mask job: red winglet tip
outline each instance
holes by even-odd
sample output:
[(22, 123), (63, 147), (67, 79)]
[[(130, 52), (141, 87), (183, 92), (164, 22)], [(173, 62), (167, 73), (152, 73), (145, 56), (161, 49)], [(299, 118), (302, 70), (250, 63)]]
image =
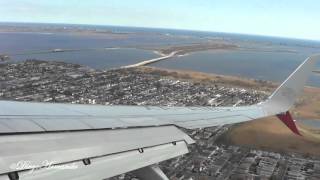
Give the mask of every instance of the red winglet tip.
[(296, 134), (300, 136), (302, 136), (299, 131), (289, 111), (288, 111), (284, 114), (277, 114), (277, 116), (291, 131)]

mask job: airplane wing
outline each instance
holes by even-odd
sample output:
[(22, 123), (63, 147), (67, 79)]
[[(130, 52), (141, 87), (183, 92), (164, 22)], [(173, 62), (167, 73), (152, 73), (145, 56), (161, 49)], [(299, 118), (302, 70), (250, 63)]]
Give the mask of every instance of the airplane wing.
[(235, 107), (171, 107), (115, 106), (89, 105), (42, 103), (28, 102), (0, 101), (0, 180), (31, 179), (103, 179), (131, 171), (133, 171), (143, 179), (152, 174), (154, 179), (165, 179), (165, 176), (158, 167), (151, 165), (189, 152), (186, 145), (194, 143), (192, 139), (176, 127), (181, 127), (190, 129), (224, 125), (242, 122), (275, 115), (289, 127), (296, 134), (300, 134), (288, 110), (293, 105), (296, 98), (301, 93), (306, 82), (314, 67), (319, 54), (306, 59), (276, 90), (266, 101), (254, 105)]

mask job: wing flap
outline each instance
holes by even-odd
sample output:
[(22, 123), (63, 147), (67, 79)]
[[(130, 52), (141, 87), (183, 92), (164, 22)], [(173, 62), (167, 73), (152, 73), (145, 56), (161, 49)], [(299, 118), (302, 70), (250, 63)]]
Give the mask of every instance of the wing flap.
[(30, 171), (21, 172), (19, 176), (22, 176), (24, 180), (44, 180), (42, 179), (51, 180), (62, 180), (66, 179), (71, 180), (82, 180), (103, 179), (115, 176), (123, 173), (128, 172), (144, 167), (179, 156), (188, 153), (187, 144), (183, 141), (179, 141), (174, 145), (171, 143), (159, 145), (151, 147), (145, 148), (143, 153), (141, 153), (136, 150), (132, 151), (128, 151), (101, 157), (93, 158), (91, 160), (91, 164), (86, 166), (80, 161), (69, 163), (63, 164), (63, 166), (68, 167), (77, 167), (74, 169), (60, 169), (50, 168), (38, 169), (30, 173)]
[(180, 130), (173, 126), (164, 126), (160, 127), (139, 128), (129, 129), (103, 130), (67, 132), (53, 133), (31, 134), (7, 135), (0, 136), (0, 152), (1, 156), (0, 161), (0, 174), (8, 173), (16, 170), (11, 167), (21, 161), (31, 162), (40, 167), (45, 162), (53, 162), (56, 164), (66, 163), (81, 160), (87, 158), (93, 158), (123, 152), (144, 148), (151, 147), (174, 142), (183, 141), (190, 144), (195, 142), (187, 135)]

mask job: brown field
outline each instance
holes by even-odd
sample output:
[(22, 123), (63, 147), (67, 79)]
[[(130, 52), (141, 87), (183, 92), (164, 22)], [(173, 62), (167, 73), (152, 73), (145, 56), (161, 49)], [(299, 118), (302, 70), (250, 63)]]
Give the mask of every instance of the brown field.
[[(320, 156), (320, 130), (314, 129), (311, 128), (298, 123), (298, 127), (303, 136), (301, 137), (294, 134), (280, 121), (275, 117), (269, 117), (271, 118), (259, 119), (254, 121), (238, 124), (234, 126), (225, 134), (221, 137), (219, 141), (225, 143), (239, 145), (254, 148), (274, 151), (279, 152), (293, 152)], [(258, 81), (251, 79), (247, 79), (229, 76), (225, 76), (213, 74), (199, 73), (200, 72), (161, 69), (146, 67), (140, 67), (143, 72), (155, 73), (174, 78), (195, 81), (203, 83), (217, 83), (229, 86), (234, 86), (254, 89), (272, 92), (277, 86), (276, 84), (264, 81)], [(304, 94), (298, 100), (291, 112), (294, 118), (311, 119), (316, 119), (320, 120), (320, 88), (309, 87), (305, 87)]]
[(251, 79), (235, 77), (236, 76), (229, 76), (213, 74), (204, 73), (192, 71), (184, 70), (176, 70), (166, 69), (160, 68), (162, 69), (151, 67), (146, 66), (142, 66), (138, 68), (143, 72), (157, 74), (164, 76), (169, 77), (186, 80), (195, 82), (208, 83), (215, 83), (220, 84), (225, 86), (240, 87), (255, 89), (263, 91), (270, 91), (276, 88), (276, 84), (273, 83), (268, 81), (262, 81)]
[(232, 127), (220, 140), (224, 143), (239, 145), (254, 148), (284, 153), (285, 152), (293, 152), (305, 154), (314, 155), (320, 156), (320, 132), (314, 131), (300, 124), (298, 125), (299, 129), (303, 136), (302, 137), (294, 134), (280, 121), (274, 117), (269, 118), (256, 120), (249, 122), (238, 124)]

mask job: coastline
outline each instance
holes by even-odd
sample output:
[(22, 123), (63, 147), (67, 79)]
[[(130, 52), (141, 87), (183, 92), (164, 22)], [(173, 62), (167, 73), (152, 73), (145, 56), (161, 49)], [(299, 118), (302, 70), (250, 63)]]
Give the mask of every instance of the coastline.
[(158, 55), (160, 55), (160, 57), (142, 61), (138, 63), (124, 66), (120, 67), (123, 68), (129, 68), (143, 66), (158, 62), (159, 61), (166, 60), (176, 56), (180, 57), (189, 55), (190, 53), (202, 51), (213, 50), (215, 51), (220, 50), (230, 50), (238, 48), (238, 46), (226, 43), (205, 43), (201, 44), (197, 44), (185, 45), (166, 47), (166, 48), (153, 49), (153, 52)]
[[(298, 121), (297, 124), (299, 129), (303, 136), (298, 136), (294, 134), (280, 121), (275, 117), (269, 117), (267, 118), (259, 119), (252, 121), (233, 125), (218, 141), (220, 143), (240, 146), (284, 153), (289, 152), (315, 155), (320, 157), (320, 130), (303, 124)], [(151, 67), (139, 67), (143, 73), (156, 73), (161, 74), (167, 77), (171, 77), (177, 79), (187, 80), (204, 83), (217, 83), (225, 86), (240, 87), (247, 89), (252, 89), (261, 91), (265, 91), (266, 94), (270, 94), (276, 89), (279, 84), (268, 81), (259, 81), (252, 79), (221, 75), (196, 72), (191, 71), (177, 70), (163, 69)], [(297, 119), (312, 119), (320, 122), (320, 88), (314, 87), (306, 86), (303, 94), (295, 105), (291, 110), (293, 117)]]
[[(218, 102), (213, 106), (231, 106), (238, 101), (227, 103), (231, 94), (222, 91), (231, 90), (227, 92), (248, 92), (251, 98), (246, 98), (247, 102), (256, 103), (262, 101), (279, 85), (268, 81), (262, 81), (238, 77), (179, 70), (163, 69), (145, 66), (123, 69), (115, 69), (108, 71), (94, 70), (86, 69), (80, 65), (61, 62), (55, 62), (37, 61), (28, 61), (15, 65), (9, 64), (9, 69), (5, 68), (3, 76), (7, 78), (7, 88), (3, 88), (3, 98), (10, 100), (10, 96), (18, 100), (29, 100), (33, 101), (83, 103), (95, 104), (106, 103), (146, 105), (146, 102), (156, 103), (165, 102), (170, 106), (191, 105), (193, 101), (203, 106), (212, 106), (212, 103), (208, 101), (213, 95), (223, 93), (225, 105)], [(303, 135), (303, 138), (294, 134), (280, 121), (276, 117), (271, 117), (233, 125), (228, 128), (225, 134), (221, 136), (219, 142), (226, 144), (235, 145), (280, 152), (295, 152), (305, 154), (311, 154), (320, 156), (320, 130), (314, 130), (302, 124), (298, 123), (299, 129)], [(291, 111), (294, 118), (313, 119), (320, 119), (319, 107), (320, 99), (320, 88), (309, 87), (305, 87), (305, 92), (296, 105)], [(168, 89), (172, 88), (168, 96), (161, 96), (163, 91), (155, 91), (157, 86), (158, 79), (163, 79), (164, 85), (164, 89)], [(35, 68), (44, 66), (49, 63), (51, 69), (47, 75), (45, 76), (36, 73)], [(33, 74), (28, 81), (24, 79), (22, 84), (18, 77), (28, 69)], [(198, 101), (198, 96), (200, 91), (211, 96), (207, 96), (202, 100)], [(73, 82), (78, 82), (70, 86), (71, 90), (63, 90), (69, 84), (67, 79)], [(95, 91), (86, 94), (87, 86), (83, 86), (84, 82)], [(15, 84), (10, 77), (16, 79), (18, 84), (21, 88), (12, 88)], [(123, 90), (128, 86), (139, 88), (134, 90)], [(38, 83), (43, 83), (48, 89), (39, 88)], [(61, 92), (49, 91), (50, 88), (62, 90)], [(55, 81), (56, 76), (61, 76), (61, 81)], [(106, 82), (114, 86), (106, 86)], [(24, 88), (26, 93), (20, 93)], [(161, 99), (155, 100), (154, 96)], [(154, 93), (150, 97), (148, 93)], [(54, 98), (50, 97), (53, 92)], [(30, 83), (35, 85), (30, 87)], [(45, 78), (41, 81), (38, 79)], [(13, 73), (17, 73), (15, 77)]]
[[(138, 67), (142, 72), (149, 73), (156, 73), (160, 74), (174, 78), (193, 81), (205, 83), (215, 83), (227, 86), (258, 90), (263, 91), (267, 94), (271, 94), (280, 84), (269, 81), (264, 81), (248, 78), (233, 76), (223, 75), (210, 73), (196, 72), (197, 71), (184, 70), (168, 69), (153, 67), (145, 66), (147, 67)], [(295, 116), (300, 119), (315, 119), (320, 121), (320, 109), (317, 107), (320, 107), (320, 88), (311, 86), (305, 86), (304, 92), (297, 102), (292, 110)]]

